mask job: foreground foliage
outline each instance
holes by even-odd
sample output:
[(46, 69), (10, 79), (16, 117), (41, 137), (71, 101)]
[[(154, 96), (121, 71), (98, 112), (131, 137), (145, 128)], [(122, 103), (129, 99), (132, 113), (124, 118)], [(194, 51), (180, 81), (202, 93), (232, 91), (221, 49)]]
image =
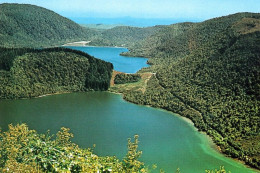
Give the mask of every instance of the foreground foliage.
[(44, 134), (39, 134), (34, 130), (29, 130), (27, 125), (23, 124), (14, 126), (9, 124), (9, 131), (0, 133), (0, 171), (3, 172), (127, 172), (147, 172), (143, 162), (139, 161), (139, 157), (142, 155), (141, 151), (138, 151), (138, 135), (135, 135), (133, 143), (130, 138), (128, 141), (128, 152), (124, 159), (121, 161), (114, 156), (99, 157), (93, 153), (93, 149), (85, 149), (79, 148), (77, 144), (70, 142), (73, 135), (70, 133), (68, 128), (63, 128), (56, 134), (56, 138), (48, 133)]
[[(29, 172), (31, 173), (50, 172), (112, 172), (129, 173), (138, 172), (143, 173), (148, 172), (148, 169), (143, 162), (139, 160), (143, 152), (138, 151), (138, 135), (134, 135), (134, 142), (129, 137), (128, 142), (128, 151), (125, 157), (121, 160), (120, 160), (114, 156), (101, 157), (94, 154), (91, 148), (84, 149), (70, 141), (74, 134), (70, 133), (70, 129), (62, 127), (60, 131), (57, 132), (56, 136), (50, 135), (49, 131), (44, 134), (39, 134), (34, 130), (30, 130), (26, 124), (19, 124), (14, 127), (11, 123), (7, 132), (0, 132), (0, 172)], [(206, 170), (207, 173), (226, 173), (225, 168), (221, 166), (220, 170), (213, 170), (215, 171)], [(154, 165), (152, 169), (157, 169)], [(176, 172), (180, 172), (179, 168)], [(160, 172), (164, 172), (161, 169)]]
[(144, 69), (140, 72), (153, 72), (154, 74), (147, 83), (145, 92), (135, 90), (129, 91), (123, 91), (125, 99), (134, 103), (150, 105), (169, 110), (191, 119), (199, 130), (206, 131), (220, 148), (220, 150), (229, 156), (242, 160), (251, 166), (260, 169), (260, 116), (259, 112), (260, 74), (260, 15), (252, 13), (240, 13), (213, 19), (200, 23), (185, 23), (168, 26), (131, 49), (133, 55), (151, 57), (148, 62), (154, 65), (149, 68)]
[(110, 84), (110, 80), (113, 68), (113, 64), (95, 58), (87, 54), (82, 52), (64, 48), (36, 49), (28, 49), (18, 48), (14, 49), (10, 48), (0, 48), (0, 99), (6, 99), (23, 98), (34, 97), (46, 94), (70, 92), (96, 90), (107, 90)]

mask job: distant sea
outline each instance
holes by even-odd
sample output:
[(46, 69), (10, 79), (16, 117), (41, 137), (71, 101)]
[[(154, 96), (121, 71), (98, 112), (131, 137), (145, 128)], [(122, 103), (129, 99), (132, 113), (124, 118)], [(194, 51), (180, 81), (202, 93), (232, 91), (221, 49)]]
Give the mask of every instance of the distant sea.
[(200, 22), (199, 20), (193, 19), (173, 19), (167, 18), (135, 18), (128, 17), (116, 18), (93, 18), (87, 17), (89, 18), (79, 17), (69, 17), (70, 19), (79, 24), (109, 24), (109, 25), (113, 24), (117, 24), (131, 26), (142, 27), (146, 27), (158, 25), (168, 25), (183, 22)]

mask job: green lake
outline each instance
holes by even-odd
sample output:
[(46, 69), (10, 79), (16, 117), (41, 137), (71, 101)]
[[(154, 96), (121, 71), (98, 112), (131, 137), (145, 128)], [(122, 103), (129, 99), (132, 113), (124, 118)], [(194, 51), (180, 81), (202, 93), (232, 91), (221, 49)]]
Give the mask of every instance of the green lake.
[(121, 95), (114, 94), (107, 92), (89, 92), (87, 93), (75, 93), (56, 95), (32, 99), (16, 100), (0, 100), (0, 126), (2, 130), (6, 130), (9, 123), (27, 123), (30, 129), (35, 129), (41, 133), (45, 133), (49, 128), (54, 135), (62, 126), (70, 128), (74, 135), (73, 141), (83, 147), (91, 147), (96, 143), (95, 153), (102, 156), (109, 155), (115, 155), (121, 158), (126, 154), (127, 148), (127, 138), (132, 137), (136, 134), (139, 134), (140, 148), (143, 152), (142, 159), (147, 165), (157, 164), (158, 168), (162, 168), (167, 172), (174, 172), (179, 167), (183, 173), (195, 173), (199, 172), (203, 173), (205, 169), (210, 169), (219, 168), (219, 166), (223, 166), (234, 173), (254, 172), (243, 165), (229, 158), (225, 157), (212, 148), (212, 144), (206, 136), (200, 133), (189, 123), (182, 118), (169, 112), (158, 109), (137, 105), (124, 101)]
[[(142, 159), (147, 165), (157, 164), (158, 170), (161, 168), (167, 172), (175, 172), (178, 167), (184, 173), (190, 173), (205, 172), (205, 169), (214, 169), (223, 166), (233, 173), (243, 173), (254, 172), (243, 165), (231, 159), (224, 156), (216, 151), (212, 143), (207, 136), (198, 132), (191, 123), (189, 123), (179, 116), (166, 111), (149, 107), (136, 105), (123, 100), (121, 95), (114, 94), (107, 92), (90, 92), (86, 93), (75, 93), (56, 95), (32, 99), (16, 100), (0, 100), (0, 126), (4, 132), (9, 124), (24, 123), (28, 124), (30, 129), (35, 129), (40, 133), (44, 133), (49, 129), (54, 134), (62, 127), (69, 127), (74, 134), (73, 141), (82, 147), (91, 147), (96, 143), (95, 153), (102, 156), (109, 155), (115, 155), (120, 158), (123, 158), (127, 151), (127, 138), (133, 138), (134, 134), (139, 134), (140, 148), (143, 152)], [(89, 53), (91, 55), (113, 63), (115, 69), (123, 72), (134, 73), (143, 67), (147, 67), (147, 58), (123, 57), (118, 54), (128, 49), (124, 48), (93, 47), (69, 47)]]

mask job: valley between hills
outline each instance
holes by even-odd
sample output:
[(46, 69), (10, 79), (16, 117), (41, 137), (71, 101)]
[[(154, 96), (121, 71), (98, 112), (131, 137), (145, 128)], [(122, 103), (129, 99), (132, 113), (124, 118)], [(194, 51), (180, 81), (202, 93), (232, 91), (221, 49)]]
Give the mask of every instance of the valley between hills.
[[(118, 26), (107, 29), (99, 29), (83, 27), (66, 18), (46, 9), (31, 5), (9, 4), (0, 4), (0, 99), (10, 99), (31, 98), (54, 93), (96, 91), (109, 91), (123, 94), (124, 99), (133, 103), (165, 109), (191, 119), (197, 129), (209, 135), (222, 153), (229, 157), (243, 161), (247, 166), (260, 170), (260, 116), (259, 112), (260, 96), (260, 13), (239, 13), (212, 19), (198, 23), (182, 23), (142, 28), (126, 26)], [(146, 170), (142, 162), (137, 160), (141, 153), (137, 152), (138, 137), (136, 136), (134, 142), (129, 141), (129, 152), (127, 156), (128, 160), (123, 163), (112, 157), (96, 159), (99, 156), (92, 156), (91, 150), (83, 150), (70, 143), (71, 134), (63, 128), (54, 142), (29, 130), (26, 125), (10, 126), (10, 131), (1, 134), (1, 154), (0, 169), (6, 171), (6, 165), (14, 164), (35, 172), (38, 168), (30, 159), (29, 164), (16, 162), (14, 158), (21, 157), (24, 153), (15, 152), (17, 146), (21, 147), (25, 139), (17, 140), (13, 147), (8, 149), (12, 135), (17, 137), (16, 132), (24, 132), (33, 141), (32, 135), (36, 135), (38, 140), (46, 140), (49, 146), (55, 146), (60, 152), (71, 153), (73, 146), (80, 157), (91, 156), (91, 163), (84, 162), (83, 167), (96, 170), (93, 165), (100, 163), (107, 163), (107, 169), (120, 170), (142, 171)], [(113, 71), (113, 64), (95, 58), (85, 53), (65, 48), (54, 47), (72, 42), (92, 46), (102, 46), (127, 47), (130, 51), (121, 54), (125, 56), (147, 57), (150, 67), (144, 68), (134, 74), (124, 74)], [(45, 167), (43, 163), (42, 167), (45, 171), (54, 169)], [(37, 19), (32, 18), (37, 13)], [(87, 40), (87, 42), (78, 42), (82, 40)], [(26, 152), (26, 148), (21, 152)]]

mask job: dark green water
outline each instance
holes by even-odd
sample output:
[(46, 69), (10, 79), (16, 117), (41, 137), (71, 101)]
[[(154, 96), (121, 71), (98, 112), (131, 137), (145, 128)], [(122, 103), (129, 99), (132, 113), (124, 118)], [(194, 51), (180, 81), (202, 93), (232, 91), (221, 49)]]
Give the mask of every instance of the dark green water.
[(124, 101), (120, 95), (104, 92), (90, 92), (88, 93), (76, 93), (48, 96), (40, 98), (20, 100), (0, 100), (0, 126), (6, 131), (8, 123), (27, 123), (31, 129), (35, 129), (41, 133), (46, 132), (49, 128), (52, 133), (56, 133), (62, 126), (71, 128), (75, 136), (73, 140), (82, 147), (91, 147), (96, 143), (95, 153), (99, 155), (115, 155), (121, 158), (125, 155), (127, 148), (127, 138), (131, 137), (135, 134), (139, 134), (140, 138), (140, 148), (143, 152), (142, 160), (150, 165), (157, 162), (158, 168), (162, 168), (168, 172), (174, 172), (178, 166), (183, 173), (195, 173), (199, 172), (203, 173), (205, 169), (212, 169), (217, 168), (222, 165), (233, 173), (242, 173), (253, 172), (241, 164), (223, 156), (210, 147), (210, 143), (207, 137), (196, 131), (194, 127), (185, 121), (180, 117), (168, 112), (148, 107), (135, 105)]

